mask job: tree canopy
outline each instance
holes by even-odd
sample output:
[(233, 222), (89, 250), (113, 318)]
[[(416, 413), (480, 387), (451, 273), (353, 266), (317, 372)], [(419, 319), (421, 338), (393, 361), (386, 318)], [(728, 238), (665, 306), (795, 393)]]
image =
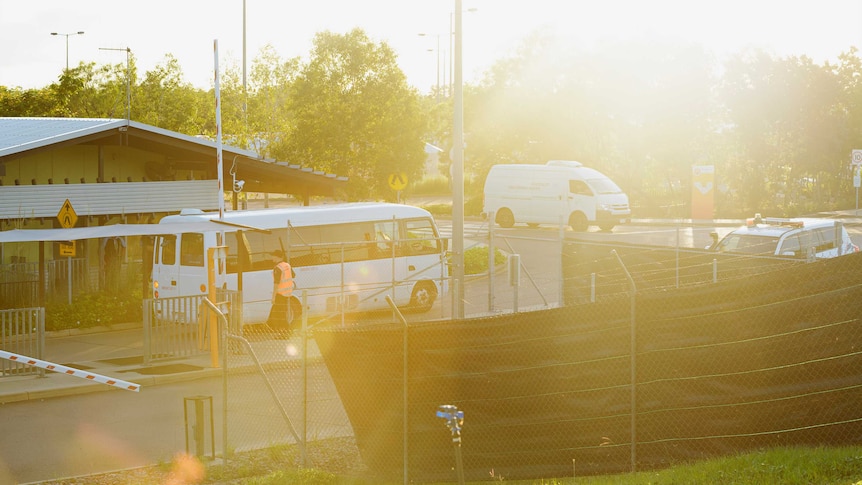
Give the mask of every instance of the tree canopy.
[[(635, 214), (685, 217), (690, 196), (692, 165), (714, 165), (716, 170), (718, 216), (733, 217), (757, 212), (787, 216), (852, 206), (854, 197), (849, 152), (862, 146), (862, 64), (855, 46), (840, 54), (837, 63), (817, 64), (807, 57), (778, 57), (758, 50), (742, 51), (722, 63), (698, 45), (649, 39), (601, 44), (588, 51), (539, 33), (525, 39), (516, 51), (492, 64), (481, 82), (464, 87), (465, 163), (468, 199), (480, 199), (482, 182), (491, 165), (501, 163), (543, 163), (550, 159), (574, 159), (607, 173), (629, 193)], [(237, 65), (228, 65), (221, 79), (223, 129), (227, 142), (257, 151), (264, 156), (350, 177), (345, 199), (394, 199), (386, 183), (388, 174), (404, 172), (412, 182), (422, 178), (426, 141), (442, 148), (441, 164), (447, 163), (452, 134), (452, 99), (448, 91), (421, 95), (408, 84), (392, 48), (357, 29), (342, 34), (323, 32), (316, 35), (308, 58), (282, 59), (271, 45), (261, 50), (252, 63), (247, 87), (243, 85)], [(61, 73), (56, 82), (40, 89), (0, 88), (0, 116), (124, 117), (128, 66), (83, 63)], [(213, 92), (186, 84), (177, 61), (168, 54), (161, 65), (141, 75), (130, 58), (131, 119), (191, 135), (215, 135)]]

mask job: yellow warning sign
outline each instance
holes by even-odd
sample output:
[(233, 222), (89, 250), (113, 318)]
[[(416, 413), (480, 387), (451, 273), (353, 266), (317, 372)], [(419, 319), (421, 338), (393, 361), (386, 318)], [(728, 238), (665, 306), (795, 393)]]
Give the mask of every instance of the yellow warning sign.
[(402, 190), (406, 187), (407, 183), (407, 177), (405, 173), (401, 172), (397, 173), (393, 173), (388, 176), (388, 183), (390, 187), (394, 190), (398, 191)]
[(77, 221), (78, 217), (69, 199), (66, 199), (64, 203), (61, 207), (57, 215), (57, 219), (59, 220), (60, 224), (63, 228), (70, 228), (74, 227)]

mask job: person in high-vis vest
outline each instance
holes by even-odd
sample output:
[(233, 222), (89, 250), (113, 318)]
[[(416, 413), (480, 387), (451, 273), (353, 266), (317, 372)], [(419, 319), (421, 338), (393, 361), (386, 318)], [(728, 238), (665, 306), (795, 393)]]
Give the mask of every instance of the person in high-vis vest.
[(285, 261), (284, 254), (280, 251), (271, 252), (273, 262), (275, 266), (273, 270), (273, 278), (272, 305), (267, 322), (268, 325), (276, 329), (290, 331), (290, 324), (293, 319), (289, 313), (290, 309), (289, 300), (294, 288), (294, 273), (289, 263)]

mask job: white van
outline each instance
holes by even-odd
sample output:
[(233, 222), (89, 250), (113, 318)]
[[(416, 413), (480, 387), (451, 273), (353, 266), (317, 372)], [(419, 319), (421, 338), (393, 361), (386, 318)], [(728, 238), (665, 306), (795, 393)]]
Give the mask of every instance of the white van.
[(630, 209), (627, 195), (607, 176), (576, 161), (552, 160), (543, 165), (517, 164), (502, 164), (493, 166), (486, 179), (484, 189), (484, 214), (493, 213), (495, 222), (505, 228), (511, 227), (516, 223), (525, 223), (529, 225), (566, 223), (576, 231), (584, 231), (591, 225), (597, 225), (604, 230), (611, 230), (615, 225), (628, 222), (630, 217)]

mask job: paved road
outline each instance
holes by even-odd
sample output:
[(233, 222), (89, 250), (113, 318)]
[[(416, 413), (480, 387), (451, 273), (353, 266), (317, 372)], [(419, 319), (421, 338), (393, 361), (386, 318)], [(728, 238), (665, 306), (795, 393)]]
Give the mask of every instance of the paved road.
[[(3, 404), (0, 408), (0, 420), (3, 424), (3, 438), (0, 442), (0, 483), (25, 483), (170, 462), (174, 455), (186, 450), (186, 429), (184, 417), (184, 403), (188, 406), (190, 425), (195, 423), (195, 401), (184, 402), (184, 397), (213, 396), (216, 448), (217, 455), (222, 452), (223, 381), (221, 377), (209, 377), (204, 379), (142, 388), (140, 393), (117, 391), (91, 393), (39, 400)], [(239, 450), (291, 441), (292, 434), (261, 378), (255, 374), (231, 375), (228, 396), (229, 419), (228, 435), (231, 449)], [(309, 387), (308, 437), (352, 436), (352, 430), (323, 363), (319, 361), (309, 365)], [(301, 433), (301, 411), (299, 367), (297, 363), (289, 368), (271, 372), (270, 377), (297, 433)], [(212, 444), (207, 427), (203, 450), (209, 456)], [(198, 447), (190, 427), (190, 451), (194, 454)], [(209, 408), (206, 403), (204, 419), (208, 427)]]

